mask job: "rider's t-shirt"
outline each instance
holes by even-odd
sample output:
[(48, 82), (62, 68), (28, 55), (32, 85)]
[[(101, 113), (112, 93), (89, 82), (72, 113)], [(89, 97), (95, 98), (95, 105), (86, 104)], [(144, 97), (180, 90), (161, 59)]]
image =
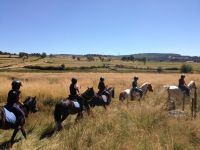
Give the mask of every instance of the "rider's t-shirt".
[(13, 90), (13, 89), (9, 91), (7, 100), (7, 104), (6, 105), (8, 108), (13, 106), (13, 105), (19, 101), (19, 99), (20, 91), (16, 90)]
[(186, 85), (185, 84), (185, 83), (184, 79), (179, 79), (179, 87), (182, 86)]
[(137, 81), (133, 81), (132, 83), (132, 87), (133, 89), (137, 88)]

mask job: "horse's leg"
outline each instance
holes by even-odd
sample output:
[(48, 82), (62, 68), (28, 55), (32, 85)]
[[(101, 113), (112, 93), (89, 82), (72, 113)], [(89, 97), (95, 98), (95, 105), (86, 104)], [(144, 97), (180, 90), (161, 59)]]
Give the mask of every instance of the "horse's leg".
[(19, 130), (18, 128), (16, 129), (14, 129), (14, 131), (10, 141), (11, 141), (11, 146), (14, 142), (14, 139), (16, 135)]
[(55, 132), (58, 131), (59, 131), (63, 128), (61, 122), (60, 121), (56, 121), (55, 124), (56, 124), (55, 128)]
[(83, 117), (82, 111), (81, 113), (80, 111), (77, 115), (76, 119), (75, 120), (76, 122), (81, 118)]
[(104, 109), (107, 110), (106, 105), (103, 105)]
[(26, 133), (23, 127), (21, 127), (21, 131), (25, 139), (26, 139)]
[(69, 113), (64, 113), (66, 114), (63, 114), (61, 119), (61, 123), (68, 117)]
[(184, 112), (185, 102), (185, 93), (184, 92), (183, 97), (182, 101), (183, 99), (183, 104), (182, 109)]

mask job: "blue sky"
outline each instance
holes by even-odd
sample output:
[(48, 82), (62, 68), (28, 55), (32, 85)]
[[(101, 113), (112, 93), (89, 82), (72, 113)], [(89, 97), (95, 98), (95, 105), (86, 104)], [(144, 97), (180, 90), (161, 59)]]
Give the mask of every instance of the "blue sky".
[(177, 53), (185, 55), (195, 55), (200, 56), (200, 0), (0, 0), (0, 50), (13, 52), (17, 53), (22, 51), (31, 53), (36, 52), (82, 54), (92, 53), (99, 54), (128, 54), (153, 52), (166, 53)]

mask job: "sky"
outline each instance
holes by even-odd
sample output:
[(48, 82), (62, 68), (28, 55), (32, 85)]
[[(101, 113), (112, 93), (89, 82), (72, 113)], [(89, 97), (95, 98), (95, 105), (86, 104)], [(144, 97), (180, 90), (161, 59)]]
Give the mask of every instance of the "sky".
[(176, 53), (184, 55), (196, 56), (200, 56), (200, 0), (0, 0), (0, 51), (5, 51), (14, 53), (23, 52), (33, 53), (38, 52), (38, 53), (45, 52), (49, 54), (108, 54), (117, 55), (141, 53)]

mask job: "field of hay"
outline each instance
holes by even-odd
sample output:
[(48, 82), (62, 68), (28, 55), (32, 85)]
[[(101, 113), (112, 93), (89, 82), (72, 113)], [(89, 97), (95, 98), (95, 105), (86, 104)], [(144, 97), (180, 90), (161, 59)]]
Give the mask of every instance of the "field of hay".
[[(94, 150), (111, 149), (133, 149), (137, 150), (146, 149), (150, 150), (161, 149), (171, 150), (172, 149), (177, 150), (188, 149), (186, 150), (200, 149), (200, 122), (199, 111), (197, 114), (197, 118), (192, 120), (187, 118), (175, 118), (169, 117), (168, 113), (162, 109), (167, 99), (167, 92), (162, 86), (166, 84), (177, 84), (180, 74), (132, 73), (75, 73), (71, 72), (67, 73), (18, 73), (14, 72), (8, 73), (0, 72), (0, 103), (1, 105), (5, 104), (8, 92), (11, 86), (12, 79), (16, 78), (21, 80), (23, 82), (21, 100), (22, 100), (27, 96), (36, 96), (38, 104), (39, 112), (30, 115), (26, 123), (25, 129), (28, 133), (26, 141), (20, 132), (17, 135), (18, 142), (13, 145), (13, 149), (49, 149), (70, 149), (74, 150), (79, 149), (96, 149)], [(93, 86), (97, 92), (98, 79), (102, 76), (106, 77), (105, 78), (106, 85), (115, 87), (115, 97), (106, 111), (101, 107), (96, 107), (93, 109), (94, 117), (88, 116), (85, 113), (83, 119), (76, 124), (74, 120), (76, 115), (69, 116), (64, 122), (64, 129), (57, 134), (50, 135), (54, 127), (53, 112), (55, 103), (60, 99), (69, 95), (69, 86), (71, 78), (74, 77), (78, 78), (78, 82), (81, 92), (84, 92), (88, 86)], [(148, 93), (144, 100), (143, 99), (140, 104), (138, 101), (131, 101), (123, 103), (119, 102), (118, 97), (120, 91), (130, 87), (132, 78), (136, 75), (139, 76), (139, 84), (146, 82), (151, 82), (154, 89), (154, 93)], [(6, 131), (0, 130), (0, 142), (2, 147), (4, 142), (8, 141), (12, 135), (12, 131)], [(186, 81), (195, 80), (198, 86), (200, 82), (200, 78), (199, 74), (186, 74)], [(188, 101), (187, 103), (185, 111), (190, 114), (190, 106)], [(181, 109), (181, 105), (177, 105), (177, 109)], [(198, 90), (198, 97), (200, 96), (200, 92)]]

